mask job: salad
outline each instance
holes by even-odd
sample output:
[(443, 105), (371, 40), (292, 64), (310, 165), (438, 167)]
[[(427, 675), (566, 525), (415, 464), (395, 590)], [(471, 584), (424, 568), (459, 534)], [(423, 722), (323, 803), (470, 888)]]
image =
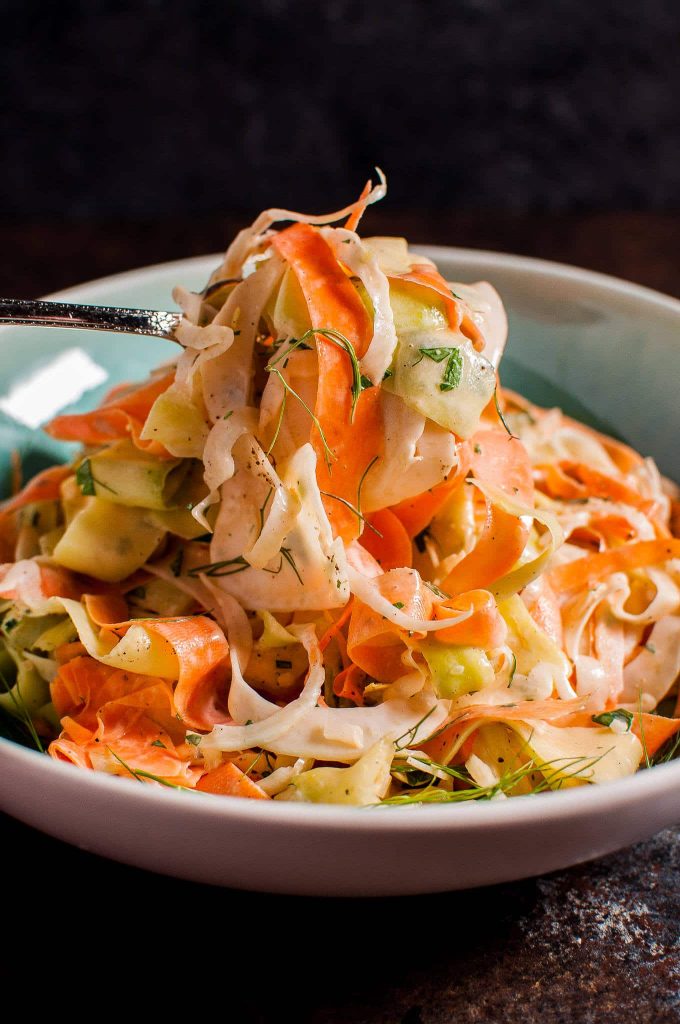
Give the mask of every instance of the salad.
[(269, 209), (237, 236), (200, 294), (178, 286), (173, 295), (182, 310), (177, 356), (141, 383), (117, 386), (93, 412), (59, 415), (45, 427), (51, 437), (80, 444), (73, 463), (46, 468), (0, 506), (0, 705), (5, 733), (81, 769), (107, 772), (139, 783), (240, 797), (368, 806), (495, 799), (607, 782), (673, 757), (680, 747), (680, 547), (675, 486), (661, 477), (652, 460), (553, 409), (543, 409), (501, 387), (497, 374), (508, 332), (502, 301), (490, 283), (453, 284), (402, 238), (359, 237), (360, 216), (386, 192), (383, 176), (348, 207), (320, 217)]

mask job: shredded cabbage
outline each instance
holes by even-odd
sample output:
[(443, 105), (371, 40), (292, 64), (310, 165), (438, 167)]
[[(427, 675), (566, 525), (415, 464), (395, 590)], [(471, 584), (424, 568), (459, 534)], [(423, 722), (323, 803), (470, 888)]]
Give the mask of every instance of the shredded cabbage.
[(431, 260), (410, 251), (405, 238), (359, 237), (359, 217), (386, 192), (381, 171), (378, 184), (342, 210), (318, 216), (271, 208), (235, 238), (203, 291), (174, 290), (183, 314), (176, 333), (181, 352), (145, 385), (116, 388), (97, 411), (55, 419), (51, 435), (84, 443), (70, 466), (45, 470), (0, 508), (0, 665), (5, 683), (0, 708), (54, 757), (154, 784), (183, 785), (232, 796), (356, 805), (496, 799), (621, 778), (678, 750), (677, 680), (680, 673), (680, 491), (647, 459), (620, 442), (502, 389), (497, 375), (507, 338), (507, 317), (493, 285), (447, 283)]

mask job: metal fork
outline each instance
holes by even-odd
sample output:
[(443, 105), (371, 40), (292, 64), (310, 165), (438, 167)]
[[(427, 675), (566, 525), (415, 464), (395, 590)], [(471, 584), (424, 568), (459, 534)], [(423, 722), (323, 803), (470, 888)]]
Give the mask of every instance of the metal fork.
[(0, 298), (0, 325), (18, 325), (100, 330), (121, 333), (157, 337), (177, 342), (174, 333), (181, 319), (181, 314), (167, 311), (87, 305), (39, 300), (24, 300)]

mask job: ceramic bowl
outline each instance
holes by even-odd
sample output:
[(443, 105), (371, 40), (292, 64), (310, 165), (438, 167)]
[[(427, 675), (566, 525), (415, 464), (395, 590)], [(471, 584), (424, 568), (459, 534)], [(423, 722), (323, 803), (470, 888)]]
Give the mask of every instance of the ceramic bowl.
[[(457, 889), (502, 882), (547, 872), (609, 853), (680, 820), (680, 761), (607, 784), (508, 800), (462, 805), (394, 807), (364, 809), (252, 801), (164, 790), (101, 774), (85, 772), (0, 739), (0, 807), (22, 821), (81, 848), (137, 866), (193, 880), (262, 891), (317, 895), (399, 895)], [(614, 432), (656, 459), (663, 473), (680, 480), (678, 389), (680, 378), (680, 302), (632, 284), (576, 268), (516, 256), (450, 248), (424, 248), (449, 280), (489, 280), (499, 289), (510, 315), (510, 339), (502, 367), (502, 381), (540, 404), (559, 404), (572, 415)], [(60, 411), (79, 411), (93, 406), (114, 383), (139, 378), (172, 353), (163, 341), (70, 331), (11, 328), (0, 333), (0, 471), (6, 479), (11, 448), (18, 448), (30, 473), (67, 454), (69, 448), (40, 435), (39, 425)], [(61, 292), (58, 297), (82, 302), (168, 308), (174, 283), (200, 288), (216, 264), (217, 256), (175, 262), (118, 275)]]

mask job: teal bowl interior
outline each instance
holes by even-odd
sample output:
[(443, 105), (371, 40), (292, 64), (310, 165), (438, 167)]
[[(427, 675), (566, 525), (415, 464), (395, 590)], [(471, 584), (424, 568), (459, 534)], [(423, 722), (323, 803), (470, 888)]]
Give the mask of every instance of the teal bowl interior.
[[(680, 480), (680, 456), (678, 452), (678, 387), (680, 383), (680, 301), (614, 278), (548, 262), (480, 251), (434, 248), (421, 249), (435, 260), (447, 279), (465, 281), (488, 280), (499, 290), (508, 311), (511, 332), (501, 368), (501, 382), (541, 405), (559, 405), (569, 414), (628, 441), (646, 455), (651, 455), (665, 474)], [(152, 368), (174, 355), (171, 344), (155, 339), (81, 331), (21, 327), (0, 329), (0, 489), (8, 494), (12, 449), (20, 453), (25, 479), (47, 465), (69, 458), (74, 447), (51, 440), (39, 427), (55, 414), (93, 408), (114, 384), (143, 378)], [(71, 301), (172, 309), (171, 289), (178, 282), (194, 290), (202, 287), (219, 257), (203, 257), (134, 271), (73, 288), (59, 295)]]

